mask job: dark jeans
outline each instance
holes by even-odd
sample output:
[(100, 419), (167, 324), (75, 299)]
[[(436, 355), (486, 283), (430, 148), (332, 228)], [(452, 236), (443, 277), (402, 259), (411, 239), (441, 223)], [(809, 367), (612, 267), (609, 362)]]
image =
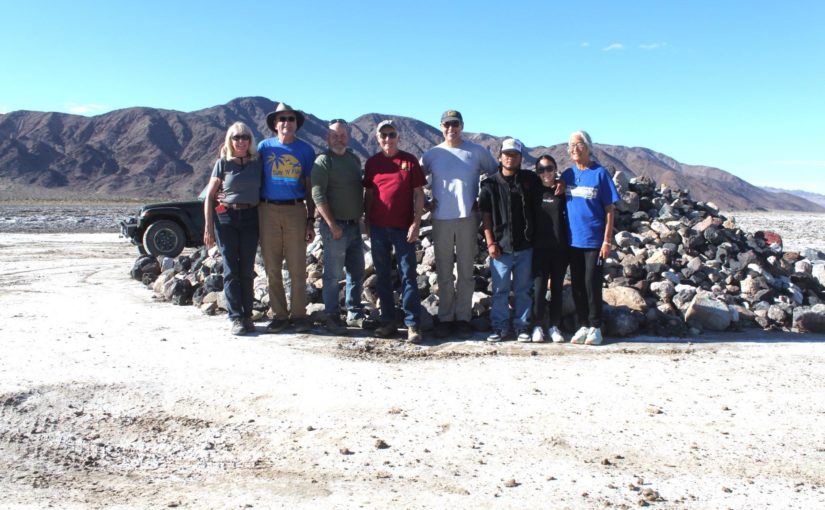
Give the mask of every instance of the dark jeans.
[(365, 270), (364, 249), (364, 244), (361, 237), (360, 226), (356, 223), (336, 222), (343, 231), (342, 239), (335, 240), (326, 222), (322, 220), (320, 226), (320, 232), (323, 244), (323, 259), (324, 263), (322, 295), (326, 314), (337, 318), (340, 312), (339, 299), (339, 283), (346, 267), (346, 306), (348, 313), (348, 318), (352, 318), (363, 312), (361, 300)]
[(252, 316), (253, 295), (254, 267), (258, 244), (258, 210), (254, 208), (238, 210), (229, 209), (223, 213), (216, 213), (215, 230), (216, 242), (220, 250), (223, 260), (224, 270), (223, 275), (225, 296), (230, 319), (248, 318)]
[(405, 314), (404, 322), (406, 326), (418, 326), (420, 321), (420, 302), (417, 283), (415, 243), (406, 242), (407, 233), (406, 229), (382, 227), (372, 225), (370, 228), (372, 256), (377, 278), (376, 284), (378, 296), (380, 300), (380, 314), (382, 322), (393, 322), (395, 318), (395, 308), (391, 276), (391, 254), (394, 247), (402, 290), (401, 296), (402, 308)]
[(580, 327), (588, 326), (600, 328), (602, 315), (602, 297), (603, 267), (599, 262), (599, 249), (571, 248), (569, 252), (572, 290), (578, 321)]
[[(533, 311), (534, 325), (546, 328), (550, 326), (558, 327), (561, 323), (562, 312), (564, 279), (568, 263), (568, 256), (566, 252), (558, 251), (545, 254), (547, 258), (535, 272), (536, 276), (534, 280), (533, 297)], [(547, 285), (548, 277), (551, 281), (550, 288), (551, 297), (548, 305), (547, 296)]]

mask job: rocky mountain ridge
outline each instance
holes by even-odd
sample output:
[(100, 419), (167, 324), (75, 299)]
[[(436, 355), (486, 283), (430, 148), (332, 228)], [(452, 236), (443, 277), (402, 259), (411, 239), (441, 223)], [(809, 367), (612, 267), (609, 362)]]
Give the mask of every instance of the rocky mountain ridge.
[[(139, 107), (127, 108), (92, 117), (52, 112), (17, 111), (0, 115), (0, 199), (83, 199), (188, 198), (197, 195), (206, 182), (228, 126), (234, 121), (243, 121), (254, 130), (257, 141), (272, 135), (265, 123), (266, 114), (274, 109), (278, 102), (262, 97), (246, 97), (232, 100), (226, 104), (191, 112)], [(596, 156), (609, 170), (626, 172), (631, 176), (644, 176), (671, 187), (688, 190), (695, 200), (715, 202), (723, 210), (787, 210), (825, 212), (825, 207), (787, 193), (771, 193), (717, 168), (682, 164), (663, 154), (644, 148), (596, 144)], [(376, 124), (385, 117), (395, 119), (401, 134), (400, 149), (419, 155), (442, 140), (440, 131), (427, 123), (408, 117), (370, 113), (351, 121), (351, 148), (364, 160), (380, 149), (372, 133)], [(298, 135), (320, 152), (326, 148), (326, 122), (305, 111), (307, 120)], [(530, 167), (539, 155), (550, 152), (563, 166), (569, 164), (564, 144), (528, 149), (525, 166)], [(483, 145), (495, 153), (504, 137), (468, 132), (466, 137)]]

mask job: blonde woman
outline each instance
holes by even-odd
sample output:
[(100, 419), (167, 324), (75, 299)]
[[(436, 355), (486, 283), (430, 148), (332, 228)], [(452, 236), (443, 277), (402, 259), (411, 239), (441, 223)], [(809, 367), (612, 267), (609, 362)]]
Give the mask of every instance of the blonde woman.
[(232, 334), (241, 335), (255, 331), (252, 315), (254, 266), (258, 243), (258, 206), (260, 194), (262, 167), (252, 132), (244, 123), (238, 122), (228, 128), (219, 158), (215, 163), (208, 186), (204, 208), (205, 223), (204, 242), (209, 248), (217, 242), (221, 253), (224, 267), (223, 276), (225, 294)]

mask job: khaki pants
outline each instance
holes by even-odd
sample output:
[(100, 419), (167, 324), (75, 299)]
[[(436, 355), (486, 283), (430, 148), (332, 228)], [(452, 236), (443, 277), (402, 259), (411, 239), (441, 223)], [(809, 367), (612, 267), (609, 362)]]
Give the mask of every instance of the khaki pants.
[(285, 258), (291, 282), (291, 296), (290, 309), (292, 319), (306, 317), (306, 280), (306, 244), (305, 240), (307, 220), (307, 211), (304, 204), (282, 205), (261, 202), (258, 208), (259, 214), (259, 236), (263, 261), (268, 280), (270, 306), (275, 318), (285, 319), (289, 317), (282, 274), (283, 262)]
[[(477, 241), (480, 221), (477, 213), (473, 212), (466, 218), (447, 220), (433, 220), (433, 240), (439, 296), (438, 317), (440, 322), (461, 321), (470, 321), (472, 314), (472, 297), (474, 290), (473, 267), (478, 248)], [(454, 261), (457, 268), (457, 283), (455, 280), (453, 271)]]

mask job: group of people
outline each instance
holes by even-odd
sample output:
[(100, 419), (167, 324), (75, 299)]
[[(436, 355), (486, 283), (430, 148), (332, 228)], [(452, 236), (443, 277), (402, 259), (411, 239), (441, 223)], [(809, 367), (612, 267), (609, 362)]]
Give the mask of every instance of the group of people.
[[(521, 168), (524, 147), (518, 139), (504, 139), (497, 161), (487, 149), (462, 138), (464, 123), (461, 113), (451, 109), (441, 115), (440, 126), (445, 141), (426, 151), (420, 159), (399, 149), (400, 133), (394, 120), (380, 121), (374, 133), (381, 150), (362, 164), (349, 147), (348, 123), (340, 118), (328, 122), (328, 150), (316, 156), (311, 146), (296, 136), (306, 119), (302, 113), (281, 102), (265, 119), (275, 135), (256, 144), (250, 128), (241, 122), (230, 125), (210, 179), (204, 205), (206, 246), (217, 244), (223, 256), (225, 297), (233, 335), (255, 331), (252, 319), (254, 264), (259, 242), (269, 285), (270, 306), (273, 318), (265, 330), (275, 334), (292, 325), (296, 332), (307, 332), (312, 326), (306, 314), (306, 244), (314, 241), (317, 210), (323, 250), (323, 280), (324, 326), (330, 334), (345, 335), (348, 327), (375, 328), (375, 336), (390, 337), (398, 333), (392, 275), (392, 255), (394, 251), (401, 286), (400, 297), (407, 342), (421, 342), (416, 249), (423, 214), (430, 210), (439, 300), (434, 335), (438, 338), (472, 336), (473, 265), (477, 254), (480, 222), (490, 260), (493, 293), (489, 342), (515, 338), (523, 342), (566, 341), (560, 330), (563, 284), (568, 265), (579, 327), (570, 342), (593, 345), (602, 343), (601, 323), (603, 262), (610, 250), (615, 203), (619, 198), (609, 173), (594, 160), (591, 137), (583, 130), (572, 133), (568, 148), (574, 165), (560, 174), (555, 159), (547, 153), (538, 158), (534, 171)], [(370, 324), (361, 300), (365, 270), (362, 219), (370, 238), (380, 312), (378, 324)], [(345, 277), (346, 320), (340, 319), (339, 282)], [(288, 307), (282, 274), (284, 260), (292, 283)], [(430, 181), (432, 200), (426, 201), (424, 186)], [(514, 296), (511, 319), (510, 293)]]

